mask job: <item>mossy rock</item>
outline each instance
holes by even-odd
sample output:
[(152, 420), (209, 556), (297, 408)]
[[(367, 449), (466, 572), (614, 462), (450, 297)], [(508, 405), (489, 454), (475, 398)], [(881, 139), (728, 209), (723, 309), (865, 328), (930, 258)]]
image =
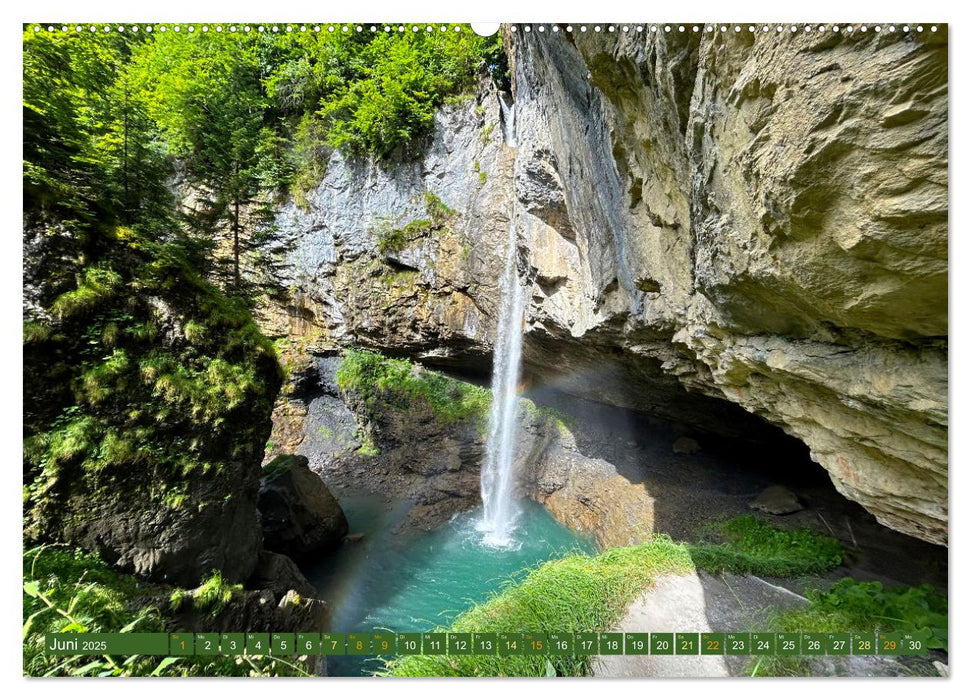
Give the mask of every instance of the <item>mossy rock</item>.
[(283, 377), (272, 344), (259, 332), (246, 305), (227, 297), (195, 272), (185, 251), (176, 244), (158, 244), (126, 229), (106, 231), (99, 251), (78, 271), (73, 288), (42, 292), (47, 314), (31, 320), (24, 342), (24, 439), (25, 535), (28, 542), (67, 542), (94, 552), (116, 567), (151, 579), (194, 586), (213, 569), (222, 570), (228, 581), (245, 581), (255, 566), (261, 543), (256, 503), (260, 465), (271, 426), (270, 414)]

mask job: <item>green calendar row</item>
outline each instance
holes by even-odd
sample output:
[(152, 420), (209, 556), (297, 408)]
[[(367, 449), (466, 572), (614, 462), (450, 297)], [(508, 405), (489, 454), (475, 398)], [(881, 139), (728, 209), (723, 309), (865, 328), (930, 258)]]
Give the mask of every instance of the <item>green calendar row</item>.
[(878, 633), (687, 633), (405, 633), (377, 632), (371, 633), (191, 633), (48, 634), (46, 642), (46, 652), (56, 655), (98, 654), (192, 656), (237, 655), (359, 655), (363, 656), (426, 655), (649, 655), (917, 655), (924, 652), (926, 640), (918, 635)]

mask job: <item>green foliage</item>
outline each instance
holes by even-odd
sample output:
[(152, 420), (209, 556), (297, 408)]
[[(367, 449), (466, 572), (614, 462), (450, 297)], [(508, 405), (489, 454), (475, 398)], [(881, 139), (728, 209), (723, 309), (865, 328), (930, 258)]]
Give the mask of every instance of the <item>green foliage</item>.
[(206, 612), (212, 617), (216, 617), (232, 599), (234, 594), (240, 592), (244, 587), (240, 584), (230, 585), (223, 580), (221, 572), (213, 570), (211, 576), (195, 589), (188, 591), (181, 589), (175, 589), (170, 596), (170, 603), (174, 610), (179, 610), (190, 604), (195, 611)]
[[(307, 205), (306, 194), (321, 178), (330, 153), (338, 147), (350, 155), (417, 157), (433, 130), (435, 111), (444, 103), (468, 99), (482, 64), (500, 81), (506, 64), (501, 41), (480, 37), (466, 27), (448, 26), (445, 32), (153, 32), (34, 32), (32, 26), (24, 30), (24, 183), (26, 208), (57, 211), (58, 218), (95, 226), (103, 222), (130, 225), (168, 235), (182, 219), (181, 234), (193, 240), (208, 277), (233, 294), (254, 300), (263, 294), (280, 294), (265, 271), (278, 264), (272, 253), (277, 234), (272, 225), (273, 200), (289, 190), (300, 205)], [(176, 214), (171, 184), (177, 161), (179, 185), (192, 188), (193, 200)]]
[(270, 192), (289, 176), (285, 169), (279, 169), (288, 145), (275, 130), (271, 106), (262, 84), (261, 41), (252, 34), (184, 32), (138, 45), (127, 68), (135, 95), (155, 123), (169, 150), (180, 161), (184, 176), (196, 190), (195, 202), (187, 213), (192, 229), (209, 238), (225, 237), (228, 254), (215, 256), (215, 270), (226, 287), (238, 294), (244, 292), (241, 267), (247, 253), (256, 254), (264, 240), (273, 234), (269, 227), (272, 216)]
[(542, 406), (528, 399), (520, 399), (527, 413), (530, 417), (544, 419), (550, 422), (560, 430), (573, 430), (579, 428), (577, 420), (572, 416), (558, 409), (546, 406)]
[(722, 542), (707, 542), (691, 545), (691, 556), (698, 566), (713, 572), (731, 571), (737, 573), (753, 573), (759, 575), (785, 577), (824, 572), (834, 568), (842, 562), (843, 548), (837, 540), (806, 528), (790, 530), (779, 530), (753, 516), (741, 516), (716, 525), (714, 533)]
[(366, 457), (375, 457), (380, 455), (381, 451), (373, 442), (369, 436), (366, 435), (361, 438), (361, 446), (356, 450), (357, 454)]
[(511, 75), (507, 55), (499, 32), (498, 33), (486, 41), (482, 51), (483, 57), (488, 71), (494, 83), (498, 89), (507, 93), (511, 91)]
[(397, 228), (391, 226), (389, 222), (385, 220), (377, 223), (374, 232), (378, 238), (378, 249), (383, 254), (397, 252), (404, 248), (410, 240), (410, 235), (422, 234), (427, 230), (426, 225), (431, 223), (426, 220), (419, 220), (413, 221), (403, 227)]
[(109, 657), (57, 657), (44, 654), (44, 636), (52, 632), (159, 631), (163, 629), (161, 617), (155, 609), (130, 610), (127, 603), (135, 594), (136, 584), (133, 578), (114, 573), (95, 555), (59, 547), (38, 547), (24, 552), (23, 641), (24, 675), (38, 676), (61, 675), (150, 675), (158, 670), (160, 675), (173, 675), (177, 671), (168, 664), (160, 670), (160, 660), (144, 657), (122, 660)]
[[(805, 593), (811, 603), (806, 607), (779, 613), (770, 620), (769, 626), (772, 631), (821, 633), (854, 631), (898, 633), (907, 633), (923, 639), (927, 649), (948, 650), (948, 607), (947, 598), (936, 593), (931, 586), (886, 588), (878, 581), (862, 582), (844, 577), (828, 590), (810, 590)], [(805, 675), (811, 670), (805, 660), (782, 657), (760, 657), (753, 661), (753, 676)]]
[(431, 218), (432, 222), (435, 226), (440, 226), (447, 222), (456, 212), (447, 206), (437, 195), (430, 191), (426, 191), (423, 195), (423, 200), (426, 211)]
[[(661, 535), (644, 544), (608, 550), (596, 556), (577, 554), (543, 564), (519, 582), (513, 582), (489, 600), (461, 614), (447, 631), (458, 632), (497, 632), (513, 630), (526, 630), (538, 632), (583, 632), (608, 630), (615, 624), (631, 601), (661, 574), (680, 574), (692, 571), (692, 564), (686, 548)], [(388, 663), (387, 676), (583, 676), (589, 671), (589, 656), (432, 656), (402, 656)]]
[(121, 282), (120, 276), (110, 269), (98, 266), (91, 266), (83, 271), (83, 275), (75, 289), (65, 293), (56, 299), (51, 307), (51, 311), (60, 318), (90, 310), (111, 296)]
[(137, 220), (144, 229), (159, 230), (169, 224), (172, 198), (165, 182), (171, 167), (151, 119), (140, 103), (125, 68), (132, 46), (140, 44), (143, 38), (127, 38), (114, 32), (90, 34), (35, 32), (30, 27), (23, 32), (24, 202), (26, 212), (46, 209), (61, 219), (89, 227), (106, 218), (129, 224)]
[(374, 410), (379, 400), (399, 409), (409, 409), (413, 403), (418, 402), (428, 407), (437, 421), (444, 425), (485, 417), (491, 403), (491, 393), (485, 388), (452, 379), (444, 375), (426, 370), (406, 360), (392, 359), (366, 350), (347, 350), (336, 375), (337, 384), (342, 392), (355, 394), (362, 399), (367, 410)]
[[(150, 593), (132, 577), (116, 573), (95, 555), (61, 546), (42, 546), (26, 550), (23, 555), (23, 669), (26, 676), (241, 676), (308, 675), (305, 669), (291, 662), (270, 657), (213, 659), (137, 656), (55, 656), (44, 653), (45, 635), (49, 633), (167, 632), (165, 621), (156, 606), (135, 606), (134, 601)], [(194, 602), (204, 598), (208, 607), (226, 601), (226, 585), (215, 577), (204, 584)]]
[[(26, 227), (40, 242), (28, 272), (39, 281), (41, 306), (48, 312), (26, 322), (24, 331), (24, 419), (25, 524), (30, 538), (53, 537), (64, 517), (84, 518), (120, 490), (146, 496), (145, 504), (174, 507), (185, 502), (184, 475), (192, 470), (219, 470), (244, 456), (257, 438), (252, 416), (269, 411), (276, 388), (273, 352), (255, 326), (244, 301), (226, 299), (206, 280), (211, 270), (211, 232), (197, 220), (189, 233), (179, 227), (170, 186), (178, 156), (188, 183), (230, 200), (244, 184), (231, 158), (249, 158), (249, 148), (264, 154), (267, 132), (253, 133), (253, 112), (262, 123), (265, 104), (252, 96), (261, 86), (241, 66), (253, 66), (252, 54), (214, 36), (203, 46), (185, 34), (38, 32), (24, 31), (24, 204)], [(65, 513), (68, 498), (87, 498), (84, 512)], [(234, 151), (221, 141), (229, 133)], [(232, 179), (212, 179), (232, 170)]]
[(311, 118), (326, 135), (327, 145), (354, 154), (372, 154), (385, 158), (397, 151), (412, 157), (420, 152), (422, 140), (432, 132), (435, 109), (450, 97), (461, 95), (474, 87), (476, 70), (488, 51), (494, 52), (495, 39), (484, 39), (465, 29), (457, 32), (450, 26), (446, 32), (308, 33), (291, 39), (292, 48), (267, 79), (268, 94), (287, 112)]

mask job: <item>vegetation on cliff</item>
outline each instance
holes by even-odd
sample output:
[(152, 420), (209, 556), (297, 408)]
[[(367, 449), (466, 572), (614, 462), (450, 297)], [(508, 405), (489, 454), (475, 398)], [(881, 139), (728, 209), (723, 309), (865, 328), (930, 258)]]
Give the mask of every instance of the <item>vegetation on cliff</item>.
[(442, 231), (456, 212), (450, 208), (436, 195), (432, 192), (426, 191), (423, 197), (423, 203), (428, 218), (414, 219), (403, 225), (399, 225), (391, 218), (380, 220), (375, 228), (374, 232), (377, 236), (379, 252), (383, 254), (398, 252), (413, 240), (426, 236), (433, 232)]
[(191, 498), (189, 484), (200, 475), (237, 469), (259, 456), (280, 379), (273, 348), (253, 323), (245, 298), (227, 296), (206, 279), (214, 268), (197, 230), (182, 227), (167, 182), (175, 171), (150, 103), (143, 98), (133, 66), (151, 41), (112, 34), (36, 33), (29, 30), (24, 35), (24, 200), (28, 304), (24, 327), (24, 436), (25, 530), (33, 541), (56, 539), (81, 520), (113, 511), (120, 494), (141, 498), (140, 509), (165, 508), (177, 511)]
[(419, 402), (428, 407), (437, 421), (445, 425), (486, 416), (491, 400), (489, 389), (472, 384), (455, 380), (442, 374), (426, 370), (406, 360), (394, 359), (366, 350), (353, 349), (346, 352), (336, 375), (338, 386), (342, 392), (353, 392), (363, 403), (366, 409), (373, 410), (377, 401), (382, 401), (400, 410), (408, 410), (414, 402)]
[[(218, 471), (254, 452), (254, 445), (262, 445), (264, 426), (253, 422), (253, 415), (269, 415), (279, 382), (272, 345), (259, 333), (246, 308), (226, 298), (195, 274), (176, 247), (156, 244), (118, 230), (113, 237), (105, 232), (106, 253), (77, 273), (77, 286), (53, 299), (49, 319), (35, 320), (25, 327), (25, 367), (35, 381), (25, 384), (25, 461), (29, 523), (35, 529), (46, 512), (60, 504), (70, 491), (141, 487), (156, 500), (173, 496), (189, 473)], [(35, 537), (43, 537), (42, 528), (30, 530)]]

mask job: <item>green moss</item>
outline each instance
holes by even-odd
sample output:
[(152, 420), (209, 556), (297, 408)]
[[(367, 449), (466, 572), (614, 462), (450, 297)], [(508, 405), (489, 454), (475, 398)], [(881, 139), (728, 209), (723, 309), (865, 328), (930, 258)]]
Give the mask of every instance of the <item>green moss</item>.
[(265, 465), (263, 467), (261, 474), (262, 479), (271, 480), (277, 476), (288, 472), (292, 467), (294, 463), (294, 455), (278, 455)]
[(390, 218), (382, 218), (376, 222), (372, 229), (372, 233), (377, 237), (379, 251), (383, 254), (400, 251), (408, 243), (408, 239), (403, 228), (397, 228), (393, 226)]
[(843, 558), (843, 547), (837, 540), (809, 529), (780, 530), (753, 516), (741, 516), (718, 524), (712, 528), (710, 534), (719, 542), (709, 541), (691, 546), (691, 556), (698, 566), (713, 572), (731, 571), (737, 573), (753, 573), (757, 575), (787, 577), (824, 572), (839, 566)]
[(487, 173), (483, 171), (481, 171), (478, 175), (479, 184), (480, 186), (484, 186), (486, 184), (487, 180)]
[(51, 312), (61, 319), (89, 311), (111, 298), (122, 283), (122, 277), (105, 264), (91, 266), (85, 269), (78, 280), (76, 288), (61, 295), (52, 303)]
[[(595, 556), (577, 554), (543, 564), (519, 582), (513, 582), (492, 598), (460, 615), (447, 631), (462, 632), (501, 632), (523, 630), (539, 632), (584, 632), (608, 630), (617, 622), (630, 602), (660, 574), (678, 574), (690, 572), (692, 565), (687, 549), (665, 537), (659, 536), (642, 545), (612, 549)], [(417, 656), (399, 657), (388, 664), (387, 674), (394, 676), (583, 676), (589, 671), (589, 656), (527, 656)]]
[[(24, 336), (25, 372), (35, 379), (25, 388), (24, 457), (28, 499), (25, 523), (30, 538), (56, 537), (68, 497), (84, 497), (91, 508), (113, 501), (119, 491), (157, 498), (156, 505), (182, 504), (185, 499), (164, 499), (168, 490), (180, 490), (188, 473), (238, 468), (238, 461), (263, 448), (265, 422), (254, 417), (269, 416), (281, 378), (273, 346), (258, 330), (248, 309), (239, 301), (228, 299), (191, 269), (181, 248), (173, 244), (157, 244), (126, 230), (124, 238), (114, 237), (102, 260), (79, 273), (76, 288), (60, 295), (50, 307), (57, 310), (49, 322), (31, 323)], [(163, 341), (159, 326), (167, 327)]]
[(349, 350), (345, 354), (336, 375), (338, 387), (344, 392), (356, 394), (362, 399), (366, 407), (373, 410), (379, 400), (401, 410), (407, 410), (413, 402), (420, 402), (429, 408), (437, 421), (446, 425), (472, 419), (481, 419), (486, 416), (491, 402), (491, 393), (485, 388), (452, 379), (444, 375), (426, 370), (406, 360), (391, 359), (370, 351), (358, 350)]
[(489, 142), (488, 141), (495, 125), (494, 123), (490, 123), (483, 127), (480, 133), (480, 137), (483, 143)]
[(361, 446), (356, 450), (357, 454), (366, 457), (375, 457), (381, 454), (380, 450), (367, 435), (361, 438)]
[(372, 229), (372, 233), (377, 238), (379, 251), (384, 254), (400, 251), (409, 243), (437, 231), (444, 231), (456, 212), (450, 208), (436, 195), (429, 191), (425, 191), (422, 196), (422, 202), (428, 217), (413, 220), (401, 226), (396, 226), (392, 217), (384, 217), (377, 220)]
[(424, 205), (427, 212), (436, 226), (440, 226), (450, 219), (456, 212), (445, 204), (437, 195), (430, 191), (426, 191), (423, 196)]
[(556, 408), (539, 405), (532, 401), (527, 399), (523, 399), (527, 413), (530, 417), (547, 420), (561, 431), (568, 431), (573, 430), (579, 427), (574, 417)]

